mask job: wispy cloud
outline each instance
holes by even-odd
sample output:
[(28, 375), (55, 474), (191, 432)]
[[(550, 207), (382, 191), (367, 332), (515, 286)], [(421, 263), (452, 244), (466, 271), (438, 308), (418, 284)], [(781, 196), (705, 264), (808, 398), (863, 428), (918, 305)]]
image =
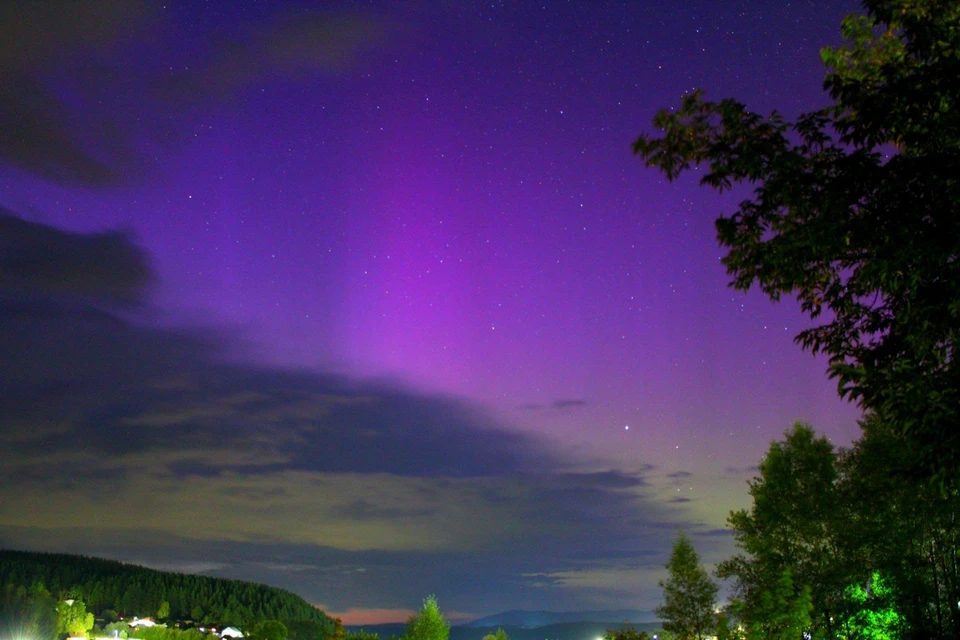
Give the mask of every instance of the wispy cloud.
[(566, 410), (578, 408), (586, 406), (588, 404), (586, 400), (580, 399), (561, 399), (559, 400), (555, 400), (551, 405), (554, 409), (561, 410)]

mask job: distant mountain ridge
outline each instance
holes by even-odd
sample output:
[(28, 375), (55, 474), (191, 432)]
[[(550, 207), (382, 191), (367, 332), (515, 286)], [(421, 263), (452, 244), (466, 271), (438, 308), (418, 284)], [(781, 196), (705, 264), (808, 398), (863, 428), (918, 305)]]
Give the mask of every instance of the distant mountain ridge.
[[(523, 627), (507, 625), (481, 626), (455, 625), (451, 627), (449, 640), (482, 640), (485, 635), (501, 628), (506, 632), (510, 640), (594, 640), (603, 636), (608, 629), (617, 629), (624, 626), (624, 622), (582, 621), (552, 624), (536, 627)], [(382, 640), (401, 638), (404, 634), (406, 625), (402, 623), (376, 625), (346, 626), (347, 630), (354, 631), (362, 630), (369, 633), (377, 633)], [(626, 623), (641, 631), (658, 632), (662, 626), (659, 621)], [(497, 616), (490, 616), (481, 620), (491, 619)]]
[(654, 622), (658, 621), (653, 612), (623, 609), (609, 610), (568, 611), (557, 612), (545, 611), (510, 610), (474, 620), (461, 626), (472, 628), (505, 627), (535, 628), (565, 623), (582, 622), (596, 622), (614, 624), (628, 623), (633, 624)]

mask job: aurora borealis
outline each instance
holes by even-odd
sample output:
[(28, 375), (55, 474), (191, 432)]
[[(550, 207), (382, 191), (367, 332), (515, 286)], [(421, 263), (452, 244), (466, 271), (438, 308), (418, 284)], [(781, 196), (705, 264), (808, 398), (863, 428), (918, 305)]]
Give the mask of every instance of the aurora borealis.
[[(718, 197), (689, 178), (670, 184), (630, 155), (630, 144), (656, 113), (696, 86), (712, 97), (736, 96), (756, 111), (794, 114), (824, 105), (818, 47), (838, 43), (840, 18), (858, 8), (854, 2), (329, 2), (144, 3), (115, 0), (93, 3), (40, 3), (0, 9), (0, 370), (0, 545), (83, 553), (167, 568), (261, 581), (293, 590), (347, 622), (403, 618), (432, 592), (453, 620), (513, 609), (654, 608), (672, 538), (682, 526), (708, 564), (731, 553), (725, 514), (747, 504), (746, 481), (771, 440), (801, 418), (842, 446), (857, 436), (856, 408), (839, 400), (823, 359), (801, 352), (792, 337), (806, 325), (795, 304), (729, 290), (712, 224), (739, 196)], [(127, 234), (97, 241), (94, 234), (120, 229)]]

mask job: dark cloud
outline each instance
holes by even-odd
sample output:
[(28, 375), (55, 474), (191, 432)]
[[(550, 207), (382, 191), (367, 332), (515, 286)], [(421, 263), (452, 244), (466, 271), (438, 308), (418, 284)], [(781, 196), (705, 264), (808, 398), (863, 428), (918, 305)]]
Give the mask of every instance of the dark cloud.
[(171, 457), (161, 469), (174, 475), (215, 476), (226, 471), (254, 474), (288, 470), (340, 473), (388, 473), (396, 475), (462, 477), (494, 475), (538, 467), (550, 457), (529, 439), (503, 430), (480, 410), (465, 402), (327, 374), (285, 371), (249, 365), (217, 363), (220, 349), (200, 333), (146, 328), (91, 306), (66, 305), (50, 300), (0, 300), (1, 392), (15, 401), (2, 404), (6, 446), (27, 458), (32, 451), (111, 457), (199, 451), (209, 455)]
[(132, 165), (131, 141), (119, 124), (128, 114), (106, 113), (99, 109), (97, 97), (89, 93), (95, 83), (81, 83), (70, 91), (74, 99), (69, 102), (61, 97), (64, 92), (51, 79), (59, 74), (70, 78), (86, 74), (76, 70), (80, 61), (86, 61), (87, 69), (108, 68), (101, 62), (146, 28), (152, 14), (151, 3), (128, 0), (71, 1), (61, 2), (39, 0), (35, 2), (5, 3), (0, 12), (0, 161), (54, 181), (100, 187), (116, 184), (120, 180), (123, 167)]
[(759, 473), (759, 467), (755, 465), (750, 465), (743, 467), (729, 466), (724, 470), (726, 474), (735, 476), (752, 475)]
[[(136, 0), (39, 1), (2, 4), (0, 11), (0, 162), (55, 182), (99, 188), (114, 186), (140, 175), (148, 164), (146, 148), (176, 136), (176, 131), (185, 127), (193, 106), (206, 108), (253, 84), (321, 74), (337, 74), (349, 70), (363, 52), (381, 46), (386, 34), (380, 21), (358, 14), (325, 12), (302, 7), (297, 11), (278, 11), (266, 27), (238, 23), (235, 34), (209, 34), (198, 28), (171, 22), (158, 4)], [(160, 35), (183, 46), (173, 50), (155, 45)], [(143, 122), (164, 123), (164, 133), (145, 132)]]
[(6, 400), (0, 407), (6, 448), (21, 454), (17, 477), (28, 477), (31, 469), (24, 467), (32, 452), (113, 457), (194, 451), (205, 455), (171, 455), (158, 470), (177, 476), (192, 475), (212, 477), (227, 471), (250, 474), (290, 470), (460, 477), (494, 475), (536, 466), (549, 457), (528, 439), (505, 431), (478, 408), (460, 400), (420, 394), (395, 385), (351, 380), (333, 374), (287, 371), (251, 365), (222, 363), (226, 344), (207, 332), (155, 328), (117, 315), (97, 303), (136, 300), (151, 277), (146, 256), (122, 234), (75, 235), (0, 212), (0, 392)]
[(676, 497), (669, 500), (670, 503), (677, 504), (687, 503), (692, 502), (692, 498), (680, 497)]
[(146, 253), (131, 241), (127, 234), (120, 232), (85, 234), (65, 232), (46, 225), (25, 220), (0, 207), (0, 294), (75, 296), (126, 303), (138, 301), (153, 277)]
[(112, 163), (90, 148), (78, 130), (77, 119), (67, 106), (46, 86), (37, 79), (25, 73), (0, 73), (0, 159), (15, 167), (53, 181), (63, 183), (76, 183), (97, 187), (112, 186), (120, 181), (119, 163)]
[(667, 474), (667, 477), (676, 480), (688, 478), (693, 476), (693, 473), (686, 471), (678, 471)]
[[(608, 471), (573, 475), (569, 477), (575, 480), (576, 485), (586, 487), (608, 489), (629, 489), (643, 486), (647, 484), (646, 480), (640, 475), (627, 473), (617, 470), (610, 470)], [(650, 470), (649, 465), (643, 469)]]
[(150, 3), (140, 0), (35, 0), (24, 3), (5, 3), (0, 10), (0, 68), (46, 68), (61, 63), (63, 56), (94, 51), (105, 51), (130, 34), (145, 18), (151, 9)]
[(211, 43), (211, 55), (205, 60), (201, 60), (190, 70), (170, 76), (167, 87), (179, 98), (193, 99), (204, 96), (225, 97), (236, 91), (260, 83), (274, 81), (278, 78), (300, 78), (317, 74), (338, 74), (353, 68), (363, 53), (382, 46), (386, 35), (385, 26), (381, 21), (362, 14), (317, 12), (301, 9), (294, 11), (280, 11), (266, 24), (258, 24), (256, 28), (244, 27), (231, 37), (221, 37)]

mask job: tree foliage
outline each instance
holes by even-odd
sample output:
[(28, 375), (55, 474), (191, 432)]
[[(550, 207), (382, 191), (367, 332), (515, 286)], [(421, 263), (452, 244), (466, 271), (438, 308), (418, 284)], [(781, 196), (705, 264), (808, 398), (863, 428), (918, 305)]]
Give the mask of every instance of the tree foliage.
[(256, 623), (248, 635), (255, 640), (287, 640), (289, 635), (287, 627), (281, 622), (277, 620), (267, 620)]
[(836, 450), (825, 438), (819, 437), (806, 425), (798, 424), (785, 434), (784, 440), (773, 443), (759, 466), (759, 476), (749, 483), (752, 507), (731, 513), (729, 520), (740, 552), (718, 565), (717, 576), (734, 580), (731, 614), (747, 631), (747, 637), (776, 637), (802, 625), (811, 638), (858, 640), (864, 638), (943, 639), (960, 637), (960, 564), (960, 494), (954, 489), (949, 493), (911, 476), (913, 454), (875, 414), (862, 420), (864, 436), (849, 450)]
[[(955, 358), (960, 321), (960, 93), (954, 88), (960, 73), (960, 4), (946, 0), (864, 0), (865, 15), (848, 16), (841, 26), (846, 45), (822, 50), (831, 105), (788, 121), (776, 112), (765, 118), (733, 99), (710, 102), (698, 91), (684, 97), (678, 110), (659, 112), (654, 121), (662, 136), (641, 135), (633, 151), (672, 180), (695, 165), (705, 169), (701, 183), (722, 191), (744, 186), (753, 190), (735, 211), (715, 222), (732, 286), (745, 291), (755, 285), (773, 300), (792, 295), (816, 325), (796, 337), (805, 350), (826, 354), (840, 393), (864, 408), (863, 437), (851, 451), (839, 454), (797, 431), (771, 449), (751, 490), (754, 508), (730, 515), (742, 553), (720, 565), (720, 575), (736, 579), (737, 613), (749, 624), (801, 600), (808, 588), (814, 636), (860, 638), (867, 627), (904, 638), (960, 638), (960, 366)], [(876, 591), (862, 599), (853, 585), (869, 585), (876, 574), (889, 592), (881, 601)], [(774, 597), (787, 592), (785, 578), (790, 578), (793, 599)], [(897, 613), (877, 621), (886, 606)]]
[[(863, 435), (853, 448), (841, 457), (846, 498), (852, 507), (847, 511), (846, 530), (851, 537), (848, 546), (856, 551), (857, 564), (867, 571), (851, 578), (851, 584), (863, 585), (874, 584), (866, 604), (868, 609), (877, 612), (891, 607), (898, 613), (896, 638), (960, 638), (960, 562), (960, 491), (954, 486), (946, 490), (918, 481), (913, 474), (917, 453), (906, 443), (878, 415), (869, 415), (862, 421)], [(871, 570), (878, 573), (883, 582), (873, 583)]]
[(128, 637), (140, 640), (214, 640), (207, 634), (202, 633), (197, 629), (193, 628), (184, 630), (159, 626), (143, 628), (130, 631)]
[(821, 53), (828, 71), (824, 84), (834, 103), (789, 122), (775, 112), (765, 119), (735, 100), (707, 101), (699, 91), (686, 96), (676, 111), (661, 110), (653, 121), (663, 137), (640, 136), (633, 151), (672, 180), (696, 164), (707, 168), (701, 183), (723, 191), (742, 184), (755, 189), (735, 212), (716, 221), (718, 236), (727, 253), (723, 260), (735, 288), (746, 290), (754, 284), (775, 301), (785, 294), (797, 297), (804, 312), (823, 323), (796, 336), (803, 348), (828, 355), (830, 374), (838, 380), (840, 393), (890, 420), (900, 435), (922, 445), (920, 462), (927, 473), (945, 481), (960, 468), (960, 368), (955, 357), (960, 319), (960, 93), (953, 88), (960, 73), (960, 4), (950, 0), (864, 0), (866, 15), (848, 17), (841, 28), (848, 44)]
[(450, 632), (449, 626), (445, 621), (439, 609), (435, 596), (431, 595), (424, 599), (423, 605), (419, 613), (411, 617), (407, 624), (406, 640), (448, 640)]
[(860, 640), (897, 640), (902, 637), (902, 627), (900, 616), (892, 602), (891, 591), (879, 572), (874, 572), (865, 587), (858, 584), (850, 585), (845, 591), (845, 595), (850, 601), (859, 605), (854, 613), (843, 623), (848, 636)]
[(714, 631), (714, 609), (716, 600), (717, 588), (705, 570), (700, 564), (698, 555), (686, 535), (681, 532), (674, 544), (670, 558), (667, 564), (668, 578), (659, 582), (664, 594), (664, 603), (656, 608), (656, 615), (664, 621), (663, 629), (672, 633), (680, 640), (698, 640)]
[(85, 603), (81, 600), (72, 598), (61, 602), (57, 604), (58, 624), (58, 632), (72, 636), (85, 636), (87, 632), (93, 628), (94, 624), (94, 614), (87, 611)]
[(843, 605), (842, 590), (850, 582), (840, 532), (846, 526), (838, 485), (837, 455), (832, 444), (824, 438), (818, 438), (809, 425), (798, 423), (786, 433), (783, 441), (773, 442), (759, 466), (759, 476), (748, 483), (752, 504), (751, 509), (732, 512), (728, 520), (741, 553), (718, 564), (718, 577), (735, 579), (734, 594), (739, 602), (738, 614), (749, 628), (785, 628), (782, 619), (798, 620), (805, 601), (808, 605), (806, 624), (822, 631), (829, 637), (833, 632), (832, 620)]
[(757, 600), (753, 605), (750, 615), (744, 620), (747, 640), (795, 640), (802, 637), (810, 629), (811, 621), (810, 613), (813, 608), (810, 588), (804, 585), (798, 588), (794, 583), (790, 569), (784, 568), (774, 582), (758, 594)]

